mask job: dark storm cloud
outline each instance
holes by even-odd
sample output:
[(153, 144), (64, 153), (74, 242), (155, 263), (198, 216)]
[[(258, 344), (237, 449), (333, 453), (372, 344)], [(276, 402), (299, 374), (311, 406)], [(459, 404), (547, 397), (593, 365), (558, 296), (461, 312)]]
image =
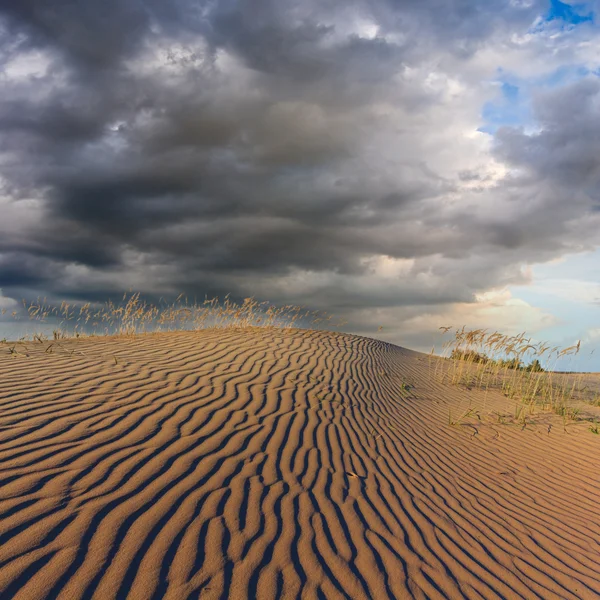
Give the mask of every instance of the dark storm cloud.
[[(489, 177), (468, 169), (442, 176), (430, 164), (445, 119), (434, 120), (449, 94), (430, 77), (445, 59), (460, 63), (506, 30), (525, 33), (545, 3), (461, 0), (304, 3), (267, 0), (233, 2), (85, 1), (0, 0), (0, 44), (6, 51), (2, 65), (13, 70), (0, 81), (0, 163), (5, 201), (12, 206), (12, 222), (0, 229), (0, 284), (7, 295), (24, 289), (87, 297), (136, 285), (143, 292), (237, 293), (279, 300), (357, 308), (469, 301), (477, 290), (520, 279), (518, 264), (527, 257), (544, 258), (571, 242), (553, 211), (539, 220), (531, 207), (501, 221), (496, 214), (449, 209), (466, 184), (487, 182)], [(594, 82), (588, 81), (575, 93), (582, 110), (572, 130), (562, 126), (560, 114), (573, 98), (540, 97), (538, 111), (543, 130), (537, 137), (514, 129), (499, 132), (498, 158), (531, 169), (530, 178), (464, 193), (523, 199), (546, 178), (593, 179), (591, 155), (597, 135), (586, 126), (594, 107)], [(416, 261), (399, 286), (386, 286), (378, 271), (396, 259)], [(25, 73), (28, 62), (47, 61), (39, 72)], [(556, 233), (552, 249), (540, 224)]]
[(35, 288), (51, 282), (53, 278), (59, 274), (59, 270), (55, 262), (42, 257), (20, 252), (10, 252), (3, 255), (0, 261), (0, 286), (5, 289), (30, 287)]
[(34, 46), (50, 47), (66, 54), (68, 58), (85, 69), (105, 68), (115, 64), (127, 53), (131, 51), (150, 25), (149, 17), (143, 2), (112, 0), (104, 2), (57, 0), (50, 3), (39, 0), (25, 0), (18, 2), (3, 0), (0, 3), (0, 10), (9, 20), (9, 26), (13, 33), (17, 31), (27, 35), (29, 43)]

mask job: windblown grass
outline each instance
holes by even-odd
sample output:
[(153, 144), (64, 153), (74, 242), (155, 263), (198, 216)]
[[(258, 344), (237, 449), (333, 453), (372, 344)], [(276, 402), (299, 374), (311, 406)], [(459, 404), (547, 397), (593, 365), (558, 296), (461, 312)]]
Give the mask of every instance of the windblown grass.
[(269, 327), (290, 328), (295, 327), (317, 329), (324, 325), (334, 329), (344, 323), (333, 323), (333, 316), (323, 312), (309, 310), (304, 307), (291, 305), (279, 306), (249, 298), (244, 299), (241, 303), (233, 301), (227, 295), (221, 302), (218, 298), (206, 299), (201, 303), (190, 302), (182, 294), (170, 304), (162, 300), (157, 304), (143, 300), (139, 293), (126, 293), (119, 302), (110, 301), (100, 304), (66, 302), (52, 303), (40, 298), (30, 303), (23, 302), (23, 309), (21, 313), (14, 311), (12, 315), (15, 320), (29, 322), (47, 329), (52, 327), (52, 334), (32, 333), (25, 338), (35, 341), (45, 341), (50, 338), (57, 342), (64, 339), (101, 335), (130, 335), (170, 331), (180, 331), (213, 328), (230, 328)]
[[(468, 330), (464, 328), (454, 331), (454, 337), (443, 344), (442, 357), (448, 360), (438, 361), (435, 367), (435, 375), (443, 381), (487, 391), (493, 389), (499, 390), (507, 397), (515, 401), (515, 419), (521, 421), (538, 410), (551, 410), (563, 417), (565, 421), (578, 419), (580, 410), (571, 404), (583, 399), (582, 375), (556, 371), (557, 363), (566, 359), (570, 362), (580, 351), (580, 342), (565, 349), (545, 343), (533, 343), (525, 332), (510, 337), (496, 331), (491, 333), (484, 329)], [(451, 328), (442, 327), (442, 335), (446, 334)]]

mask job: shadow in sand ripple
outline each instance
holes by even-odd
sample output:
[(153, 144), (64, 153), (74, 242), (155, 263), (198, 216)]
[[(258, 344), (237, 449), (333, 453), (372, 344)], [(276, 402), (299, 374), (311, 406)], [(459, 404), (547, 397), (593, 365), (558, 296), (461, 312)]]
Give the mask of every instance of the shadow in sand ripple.
[(119, 599), (334, 598), (495, 598), (592, 599), (600, 594), (600, 544), (593, 532), (600, 529), (597, 439), (582, 429), (565, 434), (507, 427), (490, 436), (485, 422), (449, 427), (447, 407), (468, 405), (501, 411), (507, 407), (504, 396), (447, 386), (431, 379), (428, 360), (420, 354), (366, 338), (327, 332), (249, 328), (63, 341), (65, 356), (45, 353), (43, 346), (31, 343), (23, 360), (0, 356), (0, 597), (30, 600), (85, 598)]

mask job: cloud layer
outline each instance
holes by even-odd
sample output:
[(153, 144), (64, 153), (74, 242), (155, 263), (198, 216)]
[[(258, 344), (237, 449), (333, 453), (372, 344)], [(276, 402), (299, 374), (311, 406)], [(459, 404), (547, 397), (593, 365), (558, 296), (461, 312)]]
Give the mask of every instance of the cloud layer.
[[(593, 71), (597, 39), (593, 20), (575, 24), (548, 18), (546, 2), (384, 0), (328, 3), (263, 0), (215, 2), (114, 0), (107, 2), (0, 1), (0, 141), (0, 287), (6, 297), (43, 295), (101, 299), (130, 288), (157, 296), (171, 293), (252, 295), (273, 301), (302, 303), (352, 317), (354, 328), (368, 327), (378, 310), (395, 329), (403, 320), (446, 315), (458, 303), (477, 303), (486, 291), (528, 281), (524, 265), (595, 247), (599, 243), (598, 180), (600, 81)], [(492, 134), (480, 132), (483, 106), (500, 98), (499, 70), (531, 83), (531, 123), (499, 127)], [(581, 75), (553, 86), (551, 77), (567, 65), (582, 67)]]

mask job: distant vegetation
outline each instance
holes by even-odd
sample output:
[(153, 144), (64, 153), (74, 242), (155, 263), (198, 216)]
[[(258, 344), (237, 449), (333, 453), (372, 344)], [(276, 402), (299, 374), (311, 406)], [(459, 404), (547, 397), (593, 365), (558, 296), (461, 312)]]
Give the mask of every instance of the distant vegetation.
[(473, 363), (490, 365), (491, 366), (496, 365), (501, 368), (521, 370), (532, 372), (544, 372), (545, 370), (537, 358), (533, 360), (530, 364), (526, 365), (517, 357), (508, 359), (493, 359), (484, 354), (479, 353), (473, 350), (464, 350), (457, 348), (453, 348), (449, 358), (456, 360), (464, 360)]
[[(557, 372), (553, 368), (559, 360), (570, 360), (580, 352), (580, 342), (565, 349), (545, 343), (535, 343), (523, 333), (511, 337), (497, 332), (490, 333), (484, 329), (468, 330), (464, 328), (454, 331), (454, 337), (443, 344), (442, 356), (452, 361), (448, 367), (443, 361), (436, 364), (435, 373), (444, 381), (448, 380), (453, 384), (486, 390), (496, 389), (515, 402), (515, 418), (523, 422), (538, 409), (551, 409), (566, 420), (577, 418), (580, 411), (574, 404), (582, 400), (598, 405), (598, 396), (592, 399), (585, 395), (586, 388), (582, 386), (582, 373)], [(452, 328), (442, 327), (443, 335)]]

